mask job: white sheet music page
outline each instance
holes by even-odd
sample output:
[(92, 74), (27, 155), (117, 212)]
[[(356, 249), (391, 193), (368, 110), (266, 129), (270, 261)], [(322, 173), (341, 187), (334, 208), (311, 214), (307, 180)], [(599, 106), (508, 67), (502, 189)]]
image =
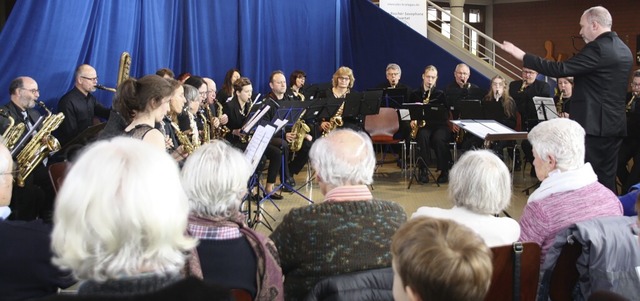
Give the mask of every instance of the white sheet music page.
[(478, 137), (483, 139), (489, 134), (500, 134), (515, 133), (515, 131), (508, 127), (503, 125), (497, 121), (491, 120), (452, 120), (451, 122), (459, 126), (460, 128), (470, 132)]
[(242, 127), (242, 131), (245, 133), (249, 133), (259, 120), (261, 120), (264, 115), (269, 111), (270, 107), (270, 105), (266, 105), (255, 114), (254, 114), (248, 122)]
[(275, 132), (276, 128), (270, 125), (264, 126), (258, 126), (255, 131), (247, 147), (244, 152), (245, 156), (250, 163), (254, 172), (258, 165), (262, 156)]
[(277, 132), (281, 130), (288, 122), (288, 119), (278, 119), (272, 123), (277, 127), (275, 131)]

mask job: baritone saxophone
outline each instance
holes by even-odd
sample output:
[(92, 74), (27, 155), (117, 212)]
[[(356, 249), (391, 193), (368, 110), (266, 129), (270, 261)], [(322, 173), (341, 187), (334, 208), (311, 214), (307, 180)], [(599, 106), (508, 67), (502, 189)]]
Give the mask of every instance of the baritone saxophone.
[(311, 131), (310, 128), (302, 118), (306, 112), (306, 108), (300, 115), (300, 116), (293, 126), (291, 132), (295, 135), (294, 139), (290, 144), (290, 148), (291, 152), (298, 152), (301, 148), (304, 140), (307, 134)]
[(18, 174), (15, 182), (21, 187), (24, 187), (26, 179), (38, 164), (39, 164), (52, 152), (60, 150), (61, 146), (59, 142), (51, 133), (59, 127), (65, 117), (63, 113), (52, 114), (42, 101), (37, 103), (46, 111), (47, 115), (42, 122), (42, 126), (20, 152), (17, 156), (16, 159), (18, 167)]

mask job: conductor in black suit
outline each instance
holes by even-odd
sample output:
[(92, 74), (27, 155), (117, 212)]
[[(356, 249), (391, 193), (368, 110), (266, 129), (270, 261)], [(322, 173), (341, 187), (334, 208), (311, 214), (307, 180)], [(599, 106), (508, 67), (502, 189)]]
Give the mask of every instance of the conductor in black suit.
[(587, 44), (578, 54), (564, 62), (554, 62), (526, 53), (511, 43), (506, 41), (501, 45), (502, 49), (516, 58), (523, 61), (524, 66), (549, 76), (559, 77), (574, 76), (575, 83), (570, 118), (578, 122), (586, 131), (585, 143), (586, 147), (585, 161), (590, 162), (600, 182), (615, 192), (615, 181), (618, 152), (623, 138), (626, 134), (625, 97), (628, 76), (632, 66), (633, 58), (630, 50), (618, 36), (615, 32), (611, 32), (612, 18), (608, 10), (600, 6), (596, 6), (586, 10), (580, 18), (580, 34)]

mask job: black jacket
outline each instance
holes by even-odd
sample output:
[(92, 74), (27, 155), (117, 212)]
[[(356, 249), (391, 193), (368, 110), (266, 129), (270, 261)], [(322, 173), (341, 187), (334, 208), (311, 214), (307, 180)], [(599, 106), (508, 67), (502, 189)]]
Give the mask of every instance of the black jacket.
[(530, 68), (548, 76), (559, 77), (574, 76), (574, 86), (571, 101), (571, 109), (570, 118), (582, 125), (588, 135), (612, 137), (626, 135), (625, 97), (629, 74), (633, 63), (633, 58), (630, 50), (615, 32), (607, 32), (600, 35), (593, 41), (585, 45), (580, 52), (568, 60), (561, 62), (549, 61), (531, 54), (526, 54), (523, 59), (524, 67)]
[(388, 300), (393, 300), (393, 273), (392, 268), (383, 268), (341, 275), (327, 278), (317, 283), (305, 298), (305, 301), (342, 301), (377, 300), (381, 301)]

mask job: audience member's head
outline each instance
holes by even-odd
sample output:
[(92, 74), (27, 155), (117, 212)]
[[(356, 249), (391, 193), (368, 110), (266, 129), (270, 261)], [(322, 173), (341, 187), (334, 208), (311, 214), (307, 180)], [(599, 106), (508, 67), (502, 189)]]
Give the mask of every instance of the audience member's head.
[(182, 183), (190, 204), (191, 214), (203, 217), (220, 217), (225, 218), (234, 217), (238, 212), (241, 200), (247, 192), (247, 182), (251, 174), (249, 163), (241, 152), (223, 140), (212, 140), (211, 142), (203, 145), (190, 155), (182, 168)]
[(0, 207), (8, 206), (10, 203), (12, 195), (13, 182), (13, 178), (15, 174), (14, 169), (14, 163), (10, 153), (7, 148), (4, 144), (4, 140), (0, 137)]
[(161, 77), (168, 79), (172, 79), (175, 77), (174, 73), (171, 69), (167, 68), (162, 68), (158, 70), (157, 70), (155, 74)]
[(145, 112), (150, 112), (161, 106), (164, 102), (168, 102), (170, 97), (175, 90), (170, 82), (157, 75), (148, 75), (138, 79), (130, 78), (122, 82), (118, 87), (116, 97), (118, 100), (114, 102), (116, 109), (129, 123), (134, 116), (138, 113)]
[[(71, 269), (78, 279), (99, 281), (139, 276), (145, 274), (170, 275), (179, 273), (185, 262), (185, 252), (195, 246), (195, 241), (185, 235), (188, 212), (188, 202), (181, 185), (177, 163), (168, 154), (143, 141), (130, 138), (116, 138), (112, 140), (96, 142), (81, 155), (65, 178), (65, 184), (58, 193), (54, 214), (54, 229), (52, 235), (52, 246), (55, 256), (53, 261), (62, 268)], [(163, 78), (153, 75), (165, 82)]]
[(340, 87), (340, 82), (339, 84), (339, 80), (348, 81), (347, 86), (348, 89), (353, 88), (353, 87), (355, 80), (353, 72), (351, 68), (343, 66), (340, 66), (334, 74), (332, 78), (332, 84), (334, 88), (336, 87)]
[(348, 129), (338, 129), (330, 133), (325, 137), (318, 139), (312, 146), (309, 155), (312, 166), (317, 174), (319, 183), (323, 194), (336, 187), (351, 185), (367, 185), (372, 183), (376, 161), (371, 139), (364, 133), (355, 131)]
[(471, 229), (446, 219), (435, 219), (427, 217), (418, 217), (410, 220), (402, 226), (393, 237), (391, 248), (393, 259), (394, 280), (393, 289), (394, 300), (399, 301), (411, 300), (434, 301), (462, 301), (483, 300), (489, 288), (493, 270), (491, 251), (484, 243)]
[(509, 206), (511, 198), (511, 179), (509, 171), (505, 164), (495, 154), (490, 151), (485, 150), (467, 151), (453, 166), (450, 172), (450, 179), (448, 189), (448, 196), (450, 200), (455, 206), (462, 207), (474, 212), (482, 214), (498, 214)]
[(585, 131), (577, 122), (566, 118), (558, 118), (543, 122), (535, 126), (528, 134), (528, 139), (532, 145), (533, 149), (534, 160), (533, 164), (535, 168), (537, 177), (541, 181), (548, 177), (549, 172), (558, 169), (561, 171), (565, 171), (577, 169), (584, 165), (585, 147)]

